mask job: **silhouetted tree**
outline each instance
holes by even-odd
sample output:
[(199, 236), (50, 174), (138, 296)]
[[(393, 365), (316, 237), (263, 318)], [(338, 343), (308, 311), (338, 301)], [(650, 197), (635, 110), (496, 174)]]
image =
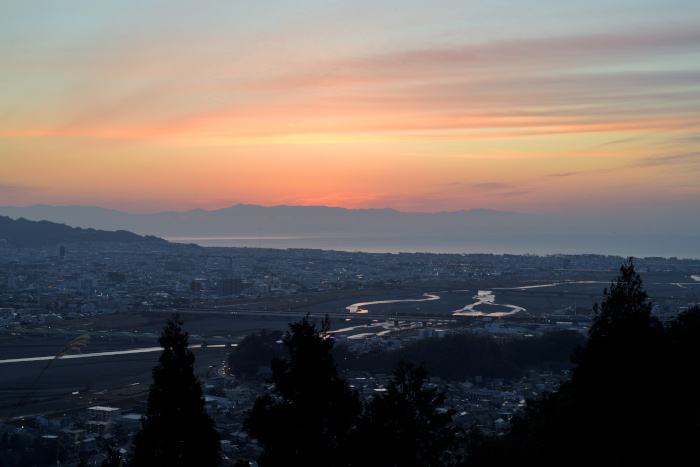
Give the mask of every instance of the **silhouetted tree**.
[(688, 458), (697, 459), (697, 453), (695, 448), (700, 437), (700, 407), (697, 403), (697, 371), (700, 360), (700, 308), (696, 305), (678, 315), (670, 324), (667, 329), (661, 352), (663, 356), (661, 368), (659, 368), (658, 378), (663, 388), (663, 392), (659, 393), (655, 400), (669, 403), (660, 404), (664, 418), (661, 422), (668, 428), (663, 431), (663, 436), (655, 441), (662, 443), (672, 453), (677, 454), (679, 462), (686, 461), (685, 454)]
[(573, 360), (577, 364), (572, 373), (572, 379), (561, 386), (558, 392), (545, 395), (542, 399), (528, 402), (525, 415), (514, 419), (510, 434), (499, 441), (487, 440), (476, 447), (468, 465), (501, 465), (513, 462), (558, 465), (572, 458), (578, 466), (602, 462), (613, 465), (629, 465), (662, 462), (666, 465), (686, 465), (695, 458), (694, 441), (700, 433), (698, 411), (694, 404), (690, 407), (680, 406), (684, 401), (694, 398), (690, 373), (697, 365), (700, 336), (700, 310), (682, 314), (666, 330), (651, 313), (651, 304), (631, 259), (620, 267), (620, 274), (605, 292), (602, 304), (594, 306), (595, 315), (587, 343), (576, 351)]
[(411, 466), (451, 465), (456, 459), (454, 452), (459, 446), (458, 430), (450, 424), (455, 410), (442, 410), (446, 395), (435, 388), (426, 387), (428, 371), (422, 365), (416, 366), (410, 363), (401, 361), (394, 373), (394, 377), (388, 384), (383, 395), (374, 397), (367, 405), (366, 410), (356, 432), (356, 444), (354, 465)]
[(281, 340), (283, 333), (280, 331), (268, 331), (264, 329), (258, 334), (252, 334), (244, 338), (232, 351), (229, 356), (228, 360), (231, 371), (238, 376), (254, 376), (258, 370), (260, 366), (264, 366), (269, 365), (272, 359), (283, 357), (286, 352), (285, 347), (277, 342)]
[(635, 271), (632, 258), (620, 267), (620, 274), (611, 284), (610, 289), (604, 289), (604, 299), (600, 305), (596, 303), (593, 308), (595, 315), (587, 343), (578, 356), (581, 364), (594, 353), (600, 351), (608, 351), (614, 348), (618, 350), (631, 340), (645, 339), (659, 336), (662, 329), (660, 321), (651, 315), (652, 305), (645, 290), (640, 276)]
[(346, 465), (349, 457), (347, 441), (361, 408), (357, 395), (339, 375), (331, 353), (334, 341), (329, 333), (330, 322), (327, 316), (318, 328), (308, 315), (299, 322), (291, 323), (283, 341), (289, 352), (288, 359), (273, 359), (271, 363), (272, 371), (273, 394), (258, 398), (244, 423), (244, 427), (264, 450), (258, 462), (262, 465)]
[(167, 320), (159, 339), (160, 345), (164, 348), (158, 363), (153, 369), (153, 382), (150, 387), (146, 414), (142, 418), (142, 430), (137, 433), (134, 439), (134, 455), (132, 461), (133, 466), (150, 466), (157, 465), (180, 466), (214, 466), (219, 464), (221, 457), (219, 440), (212, 418), (205, 413), (201, 384), (194, 374), (194, 356), (188, 348), (188, 333), (182, 331), (182, 321), (177, 313)]
[(651, 315), (652, 306), (631, 258), (620, 267), (620, 273), (608, 289), (604, 289), (604, 298), (600, 305), (594, 305), (595, 315), (586, 345), (575, 352), (574, 362), (578, 364), (572, 373), (571, 388), (564, 388), (562, 395), (569, 393), (573, 396), (573, 404), (569, 413), (576, 425), (568, 433), (578, 437), (592, 440), (591, 434), (595, 433), (595, 438), (600, 440), (587, 448), (587, 454), (592, 457), (604, 456), (614, 463), (627, 463), (638, 457), (634, 449), (640, 444), (654, 445), (668, 428), (658, 425), (664, 423), (666, 406), (655, 397), (665, 393), (668, 382), (660, 378), (665, 358), (663, 327), (657, 318)]

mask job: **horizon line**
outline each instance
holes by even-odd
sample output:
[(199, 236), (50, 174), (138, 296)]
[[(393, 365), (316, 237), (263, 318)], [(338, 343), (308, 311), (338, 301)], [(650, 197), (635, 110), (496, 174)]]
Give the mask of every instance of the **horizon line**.
[(376, 208), (349, 208), (341, 206), (277, 204), (271, 205), (244, 203), (240, 202), (225, 207), (208, 209), (199, 207), (183, 210), (168, 209), (164, 210), (141, 213), (130, 211), (93, 205), (67, 204), (55, 205), (42, 203), (38, 203), (22, 206), (14, 206), (8, 205), (0, 206), (0, 209), (8, 208), (19, 209), (25, 209), (35, 207), (66, 208), (92, 208), (118, 212), (133, 215), (148, 215), (168, 213), (179, 213), (181, 214), (196, 211), (214, 212), (232, 208), (239, 206), (246, 206), (268, 208), (277, 208), (281, 207), (298, 208), (320, 208), (339, 209), (349, 211), (392, 211), (400, 213), (413, 214), (428, 214), (451, 213), (482, 211), (508, 214), (531, 215), (543, 215), (532, 212), (509, 211), (487, 208), (478, 208), (460, 209), (452, 211), (445, 210), (429, 211), (405, 211), (390, 207)]

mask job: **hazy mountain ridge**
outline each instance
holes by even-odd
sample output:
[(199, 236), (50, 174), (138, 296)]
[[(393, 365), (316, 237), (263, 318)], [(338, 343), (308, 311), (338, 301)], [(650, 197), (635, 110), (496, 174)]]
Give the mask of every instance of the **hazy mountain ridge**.
[[(679, 216), (675, 213), (651, 218), (633, 212), (581, 215), (545, 215), (477, 209), (448, 212), (403, 212), (392, 209), (354, 209), (320, 206), (265, 206), (237, 204), (229, 207), (215, 210), (195, 209), (183, 212), (171, 211), (149, 214), (134, 214), (91, 206), (56, 206), (0, 207), (0, 215), (37, 221), (44, 220), (81, 228), (111, 231), (124, 230), (141, 235), (151, 235), (173, 241), (193, 242), (205, 246), (262, 246), (263, 239), (269, 248), (315, 248), (360, 251), (502, 252), (528, 254), (586, 253), (644, 257), (649, 256), (700, 258), (700, 216)], [(238, 239), (236, 244), (226, 243), (225, 239)]]
[(353, 209), (319, 206), (263, 206), (238, 204), (230, 207), (210, 211), (199, 209), (182, 212), (171, 211), (152, 214), (131, 214), (114, 210), (85, 206), (59, 206), (37, 205), (22, 208), (12, 207), (0, 207), (0, 214), (14, 218), (22, 217), (32, 220), (46, 220), (63, 223), (75, 227), (111, 230), (125, 229), (143, 235), (170, 236), (257, 236), (262, 232), (265, 236), (286, 235), (370, 235), (381, 234), (424, 235), (439, 231), (456, 233), (467, 230), (472, 233), (487, 233), (495, 229), (534, 229), (547, 220), (542, 216), (481, 209), (431, 213), (403, 212), (392, 209)]
[(21, 218), (15, 220), (5, 216), (0, 216), (0, 239), (19, 247), (35, 247), (61, 243), (73, 243), (86, 241), (134, 243), (141, 242), (167, 242), (163, 239), (151, 236), (142, 236), (123, 230), (112, 231), (98, 230), (90, 228), (86, 229), (79, 228), (44, 220), (40, 221), (34, 221)]

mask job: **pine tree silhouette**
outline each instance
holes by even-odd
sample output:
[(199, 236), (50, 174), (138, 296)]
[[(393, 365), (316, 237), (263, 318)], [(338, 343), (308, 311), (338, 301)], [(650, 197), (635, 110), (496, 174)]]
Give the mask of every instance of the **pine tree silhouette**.
[(383, 395), (373, 397), (369, 403), (356, 431), (353, 465), (414, 466), (453, 465), (460, 461), (451, 454), (459, 448), (460, 432), (450, 424), (455, 410), (441, 410), (447, 395), (436, 388), (427, 387), (428, 372), (422, 364), (417, 366), (409, 362), (401, 361), (395, 371), (393, 379), (389, 382)]
[(469, 460), (470, 466), (538, 463), (545, 466), (571, 463), (575, 465), (593, 465), (600, 462), (610, 465), (642, 465), (662, 463), (666, 465), (694, 465), (698, 459), (695, 446), (700, 430), (700, 412), (692, 402), (695, 397), (695, 371), (700, 352), (700, 310), (696, 307), (684, 312), (666, 328), (651, 313), (652, 306), (631, 258), (620, 267), (620, 273), (605, 292), (602, 304), (593, 306), (595, 314), (587, 343), (574, 352), (572, 379), (561, 386), (558, 392), (547, 394), (541, 399), (528, 401), (525, 416), (514, 417), (511, 433), (499, 440), (481, 439)]
[(329, 334), (330, 322), (327, 316), (319, 328), (307, 316), (300, 321), (289, 324), (290, 329), (283, 340), (289, 352), (289, 359), (272, 359), (272, 365), (274, 389), (273, 394), (258, 398), (244, 423), (244, 427), (260, 444), (264, 451), (259, 460), (259, 465), (318, 465), (328, 466), (347, 465), (349, 435), (355, 424), (361, 408), (358, 396), (338, 373), (331, 352), (334, 342)]
[(134, 438), (135, 448), (131, 466), (153, 466), (157, 465), (180, 466), (218, 466), (221, 459), (219, 438), (216, 432), (213, 419), (205, 413), (203, 395), (200, 383), (194, 374), (194, 356), (188, 348), (188, 333), (182, 331), (182, 321), (176, 312), (167, 322), (159, 339), (160, 345), (164, 348), (158, 363), (153, 369), (153, 382), (150, 387), (146, 414), (142, 418), (142, 429)]

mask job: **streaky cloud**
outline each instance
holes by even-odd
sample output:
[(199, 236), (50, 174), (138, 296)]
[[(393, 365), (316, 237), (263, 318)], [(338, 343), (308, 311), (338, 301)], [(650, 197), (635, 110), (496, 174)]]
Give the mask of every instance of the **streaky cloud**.
[(477, 189), (492, 190), (500, 190), (513, 188), (513, 184), (498, 182), (485, 182), (483, 183), (471, 184), (470, 186)]
[(632, 163), (631, 165), (639, 167), (650, 167), (673, 166), (682, 166), (683, 170), (687, 170), (700, 171), (700, 151), (666, 155), (660, 155), (641, 158)]

